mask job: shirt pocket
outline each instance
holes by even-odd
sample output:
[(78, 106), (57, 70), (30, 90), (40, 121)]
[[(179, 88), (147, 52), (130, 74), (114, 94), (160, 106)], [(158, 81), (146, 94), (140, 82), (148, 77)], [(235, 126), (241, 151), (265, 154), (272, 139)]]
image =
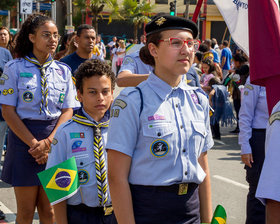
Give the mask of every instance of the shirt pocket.
[(91, 185), (96, 182), (95, 181), (96, 177), (95, 176), (91, 176), (94, 172), (95, 174), (95, 163), (94, 158), (90, 156), (87, 154), (84, 155), (81, 155), (75, 156), (78, 172), (79, 181), (81, 185)]
[(148, 159), (151, 158), (153, 159), (158, 158), (169, 157), (172, 153), (173, 145), (175, 144), (176, 138), (174, 135), (174, 133), (176, 129), (175, 125), (170, 121), (166, 121), (162, 122), (156, 121), (157, 122), (152, 122), (144, 123), (143, 126), (143, 143), (145, 143), (145, 150), (149, 150), (149, 154)]
[(19, 80), (18, 85), (18, 93), (20, 100), (21, 101), (25, 103), (30, 103), (34, 100), (34, 96), (36, 95), (37, 84), (31, 80), (27, 81), (29, 82), (24, 82), (23, 80)]
[(50, 93), (52, 97), (54, 104), (58, 105), (61, 108), (63, 104), (64, 100), (67, 87), (67, 83), (54, 83), (51, 89), (51, 92)]
[(191, 121), (192, 129), (192, 134), (191, 138), (192, 140), (190, 144), (190, 147), (193, 147), (195, 153), (198, 157), (200, 155), (204, 147), (205, 143), (206, 136), (207, 134), (206, 127), (204, 121)]

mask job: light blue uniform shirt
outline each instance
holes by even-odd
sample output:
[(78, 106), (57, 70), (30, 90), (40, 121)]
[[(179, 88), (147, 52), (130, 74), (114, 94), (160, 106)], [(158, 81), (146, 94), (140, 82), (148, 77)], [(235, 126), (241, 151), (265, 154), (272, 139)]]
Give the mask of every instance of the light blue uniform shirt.
[(279, 135), (280, 131), (280, 100), (274, 107), (272, 111), (266, 131), (265, 152), (265, 158), (256, 193), (256, 197), (261, 200), (262, 204), (266, 204), (266, 199), (271, 199), (280, 202), (280, 195), (279, 191), (280, 185), (280, 180), (279, 175), (280, 165), (279, 161), (280, 155), (279, 144), (280, 146), (280, 139)]
[(143, 110), (140, 116), (140, 95), (138, 90), (134, 88), (127, 88), (123, 90), (113, 103), (108, 135), (108, 142), (106, 148), (118, 151), (132, 157), (132, 160), (129, 177), (129, 183), (133, 184), (158, 186), (171, 185), (177, 183), (188, 183), (193, 182), (198, 184), (202, 182), (206, 175), (198, 162), (198, 157), (213, 146), (213, 142), (209, 122), (209, 106), (207, 98), (198, 88), (189, 87), (185, 82), (181, 81), (177, 87), (173, 88), (155, 75), (151, 73), (148, 79), (139, 85), (143, 94)]
[[(90, 207), (99, 207), (99, 200), (98, 196), (95, 166), (95, 161), (93, 145), (94, 140), (93, 137), (93, 128), (88, 126), (83, 125), (73, 121), (74, 120), (69, 120), (69, 121), (61, 125), (58, 129), (53, 142), (51, 152), (49, 156), (46, 168), (47, 169), (56, 165), (74, 156), (75, 157), (79, 175), (80, 183), (80, 190), (70, 198), (67, 200), (67, 204), (73, 205), (77, 205), (82, 203)], [(103, 146), (105, 146), (107, 141), (107, 135), (108, 127), (102, 127), (101, 130), (102, 138), (103, 142)], [(96, 124), (98, 124), (86, 113), (83, 111), (84, 115), (90, 120)], [(109, 119), (104, 118), (99, 122), (104, 122)], [(104, 154), (107, 162), (107, 154), (104, 149)], [(108, 190), (109, 202), (111, 202), (110, 196)]]
[(144, 63), (140, 58), (139, 53), (139, 51), (137, 51), (131, 54), (127, 55), (126, 55), (121, 66), (119, 73), (123, 71), (129, 71), (133, 74), (148, 74), (153, 71), (153, 67)]
[(250, 77), (248, 77), (245, 86), (244, 90), (242, 95), (241, 106), (239, 113), (239, 125), (240, 129), (239, 138), (239, 143), (241, 146), (241, 154), (249, 154), (253, 152), (249, 143), (249, 140), (252, 136), (252, 128), (259, 129), (264, 129), (266, 128), (269, 116), (268, 111), (266, 96), (266, 91), (265, 87), (254, 85), (250, 83)]
[(16, 111), (21, 119), (40, 120), (49, 120), (57, 118), (61, 115), (61, 110), (65, 108), (73, 108), (81, 106), (76, 97), (76, 89), (73, 83), (71, 73), (67, 65), (58, 61), (53, 61), (46, 69), (47, 82), (49, 91), (48, 98), (48, 108), (51, 113), (50, 115), (44, 106), (41, 115), (40, 112), (40, 104), (42, 96), (41, 91), (41, 75), (40, 71), (36, 65), (31, 63), (24, 59), (20, 58), (11, 61), (6, 64), (4, 70), (2, 77), (0, 79), (4, 81), (4, 85), (0, 85), (0, 89), (1, 93), (0, 98), (0, 103), (16, 107)]

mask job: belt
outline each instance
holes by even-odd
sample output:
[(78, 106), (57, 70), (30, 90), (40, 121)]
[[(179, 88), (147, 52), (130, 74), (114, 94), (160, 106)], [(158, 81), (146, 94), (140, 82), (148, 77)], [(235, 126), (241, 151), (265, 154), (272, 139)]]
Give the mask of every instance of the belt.
[(260, 129), (252, 128), (252, 131), (257, 132), (266, 132), (266, 129)]
[(171, 192), (175, 193), (179, 195), (184, 195), (188, 193), (189, 192), (193, 192), (198, 186), (198, 184), (194, 183), (182, 183), (180, 184), (175, 184), (167, 186), (152, 186), (138, 185), (134, 185), (132, 184), (130, 185), (138, 187), (137, 186), (141, 188), (153, 190), (167, 192)]
[(101, 213), (105, 215), (105, 216), (108, 215), (112, 214), (113, 210), (113, 209), (112, 205), (107, 206), (103, 207), (90, 207), (84, 204), (72, 205), (68, 205), (70, 204), (66, 205), (78, 211), (81, 211), (89, 213)]

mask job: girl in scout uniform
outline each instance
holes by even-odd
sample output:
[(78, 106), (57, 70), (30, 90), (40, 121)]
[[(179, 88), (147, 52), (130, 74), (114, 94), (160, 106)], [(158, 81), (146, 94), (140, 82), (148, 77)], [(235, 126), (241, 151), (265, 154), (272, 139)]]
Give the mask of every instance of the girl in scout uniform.
[(186, 74), (194, 59), (195, 38), (198, 32), (197, 26), (189, 20), (164, 14), (156, 17), (146, 25), (145, 30), (147, 34), (147, 42), (140, 52), (141, 59), (147, 64), (151, 65), (155, 68), (146, 81), (142, 82), (137, 88), (126, 88), (113, 103), (108, 135), (108, 142), (106, 146), (108, 150), (108, 174), (113, 207), (119, 224), (125, 223), (154, 224), (187, 223), (198, 224), (202, 221), (211, 223), (212, 210), (209, 172), (207, 158), (207, 150), (211, 148), (213, 144), (209, 121), (209, 104), (206, 96), (197, 88), (188, 86), (182, 79), (182, 75)]
[(3, 75), (1, 79), (4, 84), (0, 86), (0, 102), (2, 105), (2, 114), (10, 129), (8, 140), (9, 142), (1, 179), (5, 182), (11, 184), (14, 188), (17, 204), (17, 215), (16, 222), (20, 224), (25, 223), (32, 223), (35, 209), (37, 208), (41, 223), (54, 223), (54, 218), (52, 209), (36, 174), (45, 169), (45, 165), (48, 158), (48, 152), (55, 133), (59, 125), (71, 118), (73, 112), (72, 108), (79, 106), (79, 102), (75, 100), (75, 89), (71, 77), (71, 73), (67, 66), (57, 61), (54, 61), (51, 56), (55, 51), (59, 40), (59, 36), (57, 28), (55, 24), (49, 17), (37, 14), (28, 17), (24, 23), (18, 36), (15, 51), (18, 56), (18, 58), (7, 63), (4, 69)]
[[(98, 224), (116, 224), (116, 220), (112, 212), (111, 201), (109, 193), (107, 178), (107, 167), (105, 147), (103, 147), (107, 141), (107, 134), (110, 115), (108, 110), (111, 105), (115, 83), (115, 76), (110, 67), (99, 60), (89, 60), (80, 65), (76, 73), (76, 84), (78, 91), (78, 98), (83, 105), (71, 119), (60, 127), (55, 137), (50, 155), (47, 164), (47, 168), (52, 167), (72, 157), (75, 157), (78, 170), (80, 185), (79, 191), (66, 201), (62, 201), (54, 206), (55, 215), (57, 224), (87, 224), (91, 223)], [(102, 159), (105, 165), (102, 169)]]

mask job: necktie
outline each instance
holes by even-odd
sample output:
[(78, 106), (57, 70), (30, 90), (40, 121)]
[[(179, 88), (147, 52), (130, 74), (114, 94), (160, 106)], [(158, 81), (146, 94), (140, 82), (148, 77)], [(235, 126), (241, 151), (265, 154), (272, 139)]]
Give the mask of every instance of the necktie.
[(108, 201), (108, 189), (107, 176), (107, 172), (105, 158), (103, 146), (103, 144), (101, 132), (101, 127), (108, 127), (109, 123), (109, 121), (103, 122), (96, 125), (85, 117), (77, 114), (75, 114), (72, 118), (72, 120), (80, 124), (88, 126), (93, 127), (94, 137), (94, 153), (95, 159), (96, 177), (97, 181), (98, 195), (99, 201), (101, 206), (105, 206), (107, 201)]
[(50, 56), (48, 59), (45, 63), (41, 65), (35, 57), (29, 57), (27, 56), (23, 58), (31, 63), (35, 64), (39, 69), (41, 74), (41, 92), (42, 96), (40, 104), (40, 114), (42, 113), (43, 109), (44, 106), (47, 112), (47, 113), (51, 114), (48, 108), (48, 95), (49, 91), (48, 87), (46, 74), (45, 72), (47, 67), (52, 63), (53, 60)]

